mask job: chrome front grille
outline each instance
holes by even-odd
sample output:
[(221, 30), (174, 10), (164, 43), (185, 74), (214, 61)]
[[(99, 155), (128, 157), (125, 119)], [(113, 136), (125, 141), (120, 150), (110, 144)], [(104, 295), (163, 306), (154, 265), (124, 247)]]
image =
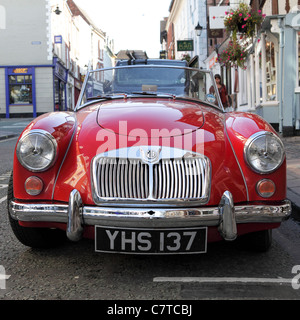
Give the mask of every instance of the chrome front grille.
[(162, 147), (157, 154), (157, 157), (153, 157), (149, 160), (145, 159), (145, 153), (141, 147), (132, 147), (135, 149), (130, 148), (130, 154), (123, 149), (98, 155), (92, 160), (92, 175), (93, 199), (97, 205), (116, 205), (120, 204), (153, 206), (158, 205), (185, 205), (203, 204), (208, 202), (210, 187), (210, 162), (208, 158), (200, 154), (188, 152), (180, 149)]
[(202, 158), (189, 158), (187, 159), (176, 159), (162, 160), (157, 164), (154, 165), (153, 182), (153, 195), (155, 199), (183, 199), (202, 198), (205, 194), (205, 164)]
[(128, 199), (132, 198), (147, 199), (149, 192), (149, 166), (138, 160), (111, 158), (100, 158), (96, 167), (96, 182), (99, 198), (113, 198)]

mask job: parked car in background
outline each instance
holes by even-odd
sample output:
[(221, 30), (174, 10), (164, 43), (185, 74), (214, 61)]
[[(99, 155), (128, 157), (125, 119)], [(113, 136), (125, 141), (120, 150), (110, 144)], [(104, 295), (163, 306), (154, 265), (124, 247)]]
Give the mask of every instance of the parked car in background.
[(254, 248), (265, 251), (270, 248), (273, 229), (290, 216), (291, 204), (286, 198), (286, 160), (283, 145), (273, 128), (256, 114), (225, 112), (220, 104), (220, 97), (209, 94), (209, 87), (216, 86), (211, 72), (165, 62), (164, 64), (127, 64), (113, 68), (88, 71), (75, 112), (54, 112), (43, 115), (33, 120), (20, 136), (15, 151), (13, 173), (8, 194), (10, 224), (17, 238), (24, 244), (31, 247), (46, 247), (58, 244), (66, 237), (73, 241), (78, 241), (83, 237), (95, 240), (95, 251), (139, 254), (186, 254), (207, 252), (207, 243), (216, 241), (244, 239)]

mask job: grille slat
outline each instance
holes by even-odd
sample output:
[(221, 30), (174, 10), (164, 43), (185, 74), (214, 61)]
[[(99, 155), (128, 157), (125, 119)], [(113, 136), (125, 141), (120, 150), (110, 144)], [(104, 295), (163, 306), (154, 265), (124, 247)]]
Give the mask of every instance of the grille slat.
[[(127, 159), (117, 158), (99, 157), (95, 163), (94, 168), (93, 184), (95, 188), (95, 193), (98, 199), (115, 200), (113, 201), (131, 199), (137, 200), (142, 199), (150, 199), (160, 201), (170, 200), (195, 199), (207, 198), (209, 178), (207, 175), (208, 161), (203, 157), (163, 159), (154, 164), (148, 164), (139, 159)], [(149, 183), (151, 183), (151, 189)]]

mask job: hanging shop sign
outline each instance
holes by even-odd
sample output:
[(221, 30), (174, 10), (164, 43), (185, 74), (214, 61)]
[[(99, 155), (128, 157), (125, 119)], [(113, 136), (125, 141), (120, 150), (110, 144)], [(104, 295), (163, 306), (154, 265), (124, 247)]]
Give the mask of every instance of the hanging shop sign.
[(177, 43), (177, 51), (194, 51), (194, 44), (193, 40), (178, 40)]
[(55, 64), (54, 75), (59, 78), (65, 82), (67, 82), (68, 74), (67, 69), (65, 69), (55, 58)]
[(213, 6), (209, 8), (209, 20), (210, 30), (215, 29), (225, 29), (224, 23), (224, 19), (227, 11), (230, 11), (231, 7), (229, 6)]

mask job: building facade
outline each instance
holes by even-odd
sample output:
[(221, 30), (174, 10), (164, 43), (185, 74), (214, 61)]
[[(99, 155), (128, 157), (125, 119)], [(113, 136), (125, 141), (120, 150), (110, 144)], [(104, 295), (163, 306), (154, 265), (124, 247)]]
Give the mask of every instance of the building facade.
[[(92, 22), (76, 5), (72, 0), (2, 0), (0, 7), (0, 39), (1, 43), (0, 58), (0, 117), (21, 117), (26, 116), (35, 117), (43, 113), (60, 110), (69, 110), (75, 107), (86, 71), (90, 60), (93, 68), (96, 68), (113, 65), (114, 56), (107, 42), (106, 34), (94, 26)], [(114, 43), (109, 41), (109, 45)]]
[[(239, 0), (235, 1), (217, 0), (206, 0), (206, 9), (201, 7), (205, 1), (195, 0), (172, 0), (170, 4), (170, 14), (165, 25), (164, 35), (161, 39), (162, 47), (167, 53), (167, 58), (179, 59), (183, 58), (181, 53), (177, 51), (176, 42), (182, 38), (187, 39), (193, 38), (192, 31), (192, 22), (198, 21), (202, 29), (202, 36), (194, 36), (195, 49), (184, 54), (191, 54), (191, 60), (196, 56), (199, 58), (199, 65), (211, 70), (215, 74), (220, 73), (232, 99), (234, 110), (257, 113), (274, 126), (276, 130), (285, 136), (300, 134), (300, 22), (300, 0)], [(237, 8), (240, 2), (246, 3), (255, 11), (261, 10), (266, 16), (261, 28), (251, 40), (240, 43), (247, 49), (248, 54), (246, 64), (246, 69), (225, 67), (225, 65), (219, 64), (217, 59), (218, 55), (228, 45), (229, 37), (224, 28), (212, 27), (213, 19), (224, 18), (225, 8)], [(199, 13), (199, 8), (206, 13), (206, 20)]]
[[(277, 130), (285, 136), (290, 136), (300, 133), (300, 74), (299, 70), (300, 64), (300, 44), (299, 40), (300, 28), (300, 1), (296, 0), (282, 1), (266, 0), (263, 9), (266, 15), (259, 38), (261, 40), (255, 44), (252, 56), (252, 66), (257, 69), (252, 78), (256, 83), (255, 93), (252, 93), (252, 100), (255, 111), (271, 123), (274, 123)], [(256, 84), (260, 83), (260, 87)]]
[[(207, 38), (206, 15), (206, 5), (204, 1), (190, 0), (172, 0), (169, 9), (170, 15), (163, 25), (165, 29), (160, 31), (165, 33), (161, 38), (162, 50), (166, 52), (166, 57), (170, 59), (185, 59), (189, 61), (193, 59), (194, 64), (195, 66), (204, 67), (203, 61), (207, 56)], [(199, 25), (202, 29), (197, 35), (197, 30), (195, 29)]]

